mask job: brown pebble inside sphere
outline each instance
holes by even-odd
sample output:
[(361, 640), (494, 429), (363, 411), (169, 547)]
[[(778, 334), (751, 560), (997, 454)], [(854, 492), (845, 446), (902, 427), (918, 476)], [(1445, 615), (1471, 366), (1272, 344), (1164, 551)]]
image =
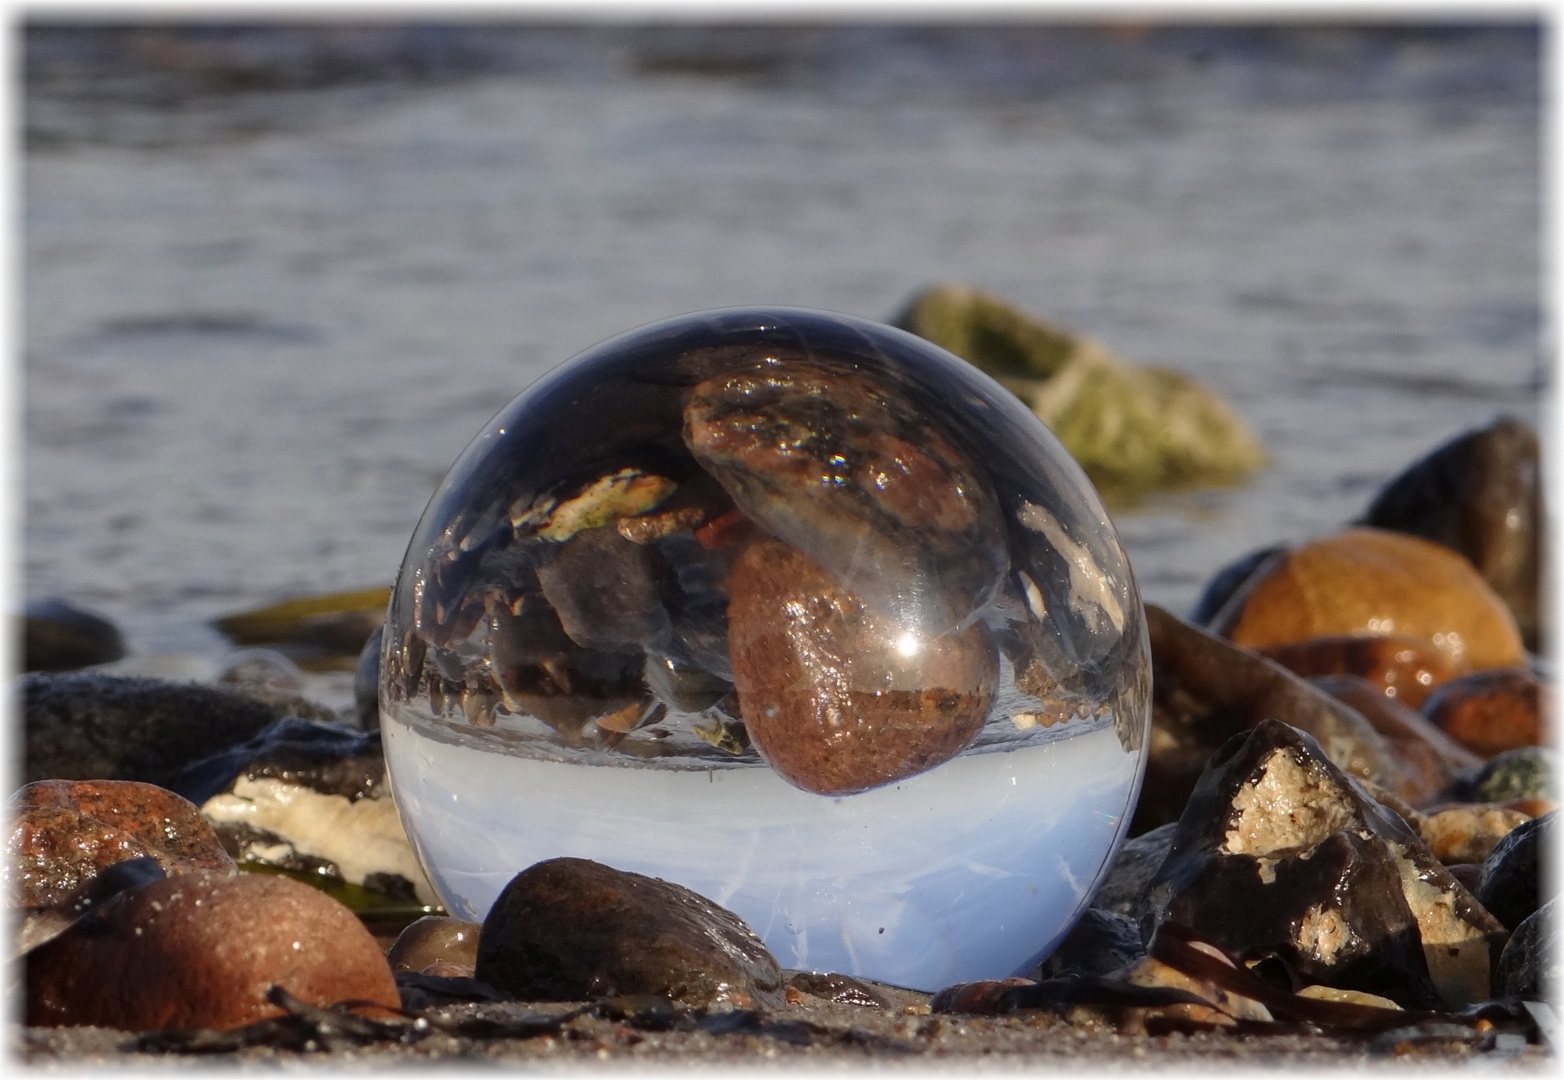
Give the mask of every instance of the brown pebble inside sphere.
[(922, 772), (954, 756), (976, 736), (994, 699), (998, 678), (997, 651), (982, 624), (921, 641), (841, 587), (821, 566), (791, 546), (773, 539), (750, 543), (736, 558), (730, 578), (729, 628), (731, 657), (741, 713), (753, 745), (776, 771), (796, 787), (828, 796), (856, 793)]

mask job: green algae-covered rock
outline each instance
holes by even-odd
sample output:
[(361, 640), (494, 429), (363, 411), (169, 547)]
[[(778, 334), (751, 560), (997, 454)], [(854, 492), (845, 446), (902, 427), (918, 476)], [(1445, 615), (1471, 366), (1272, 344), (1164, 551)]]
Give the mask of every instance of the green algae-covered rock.
[(998, 298), (962, 286), (940, 286), (916, 296), (892, 322), (973, 363), (1025, 401), (1052, 430), (1107, 497), (1123, 499), (1159, 489), (1234, 483), (1265, 461), (1264, 452), (1253, 433), (1220, 396), (1180, 372), (1131, 365), (1098, 343), (1026, 314)]

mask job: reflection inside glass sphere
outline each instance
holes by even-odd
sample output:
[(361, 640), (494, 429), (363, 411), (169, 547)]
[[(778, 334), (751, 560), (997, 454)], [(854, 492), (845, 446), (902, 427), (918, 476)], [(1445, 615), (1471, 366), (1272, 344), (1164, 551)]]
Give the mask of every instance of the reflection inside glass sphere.
[(465, 451), (432, 499), (408, 549), (387, 618), (380, 703), (388, 766), (403, 820), (434, 885), (453, 914), (479, 919), (510, 877), (539, 859), (570, 854), (682, 883), (741, 914), (788, 967), (833, 970), (924, 989), (1024, 970), (1048, 951), (1080, 910), (1122, 835), (1142, 772), (1151, 676), (1140, 601), (1115, 530), (1081, 471), (1023, 404), (965, 363), (906, 333), (842, 315), (769, 308), (702, 313), (649, 326), (589, 350), (520, 395)]

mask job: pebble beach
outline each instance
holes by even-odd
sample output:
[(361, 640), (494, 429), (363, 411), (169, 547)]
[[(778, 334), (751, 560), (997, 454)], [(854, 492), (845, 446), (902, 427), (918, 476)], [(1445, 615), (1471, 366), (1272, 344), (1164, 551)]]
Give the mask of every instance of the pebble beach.
[[(1548, 859), (1555, 818), (1543, 461), (1549, 441), (1541, 334), (1540, 32), (1535, 25), (611, 25), (114, 26), (37, 19), (23, 30), (21, 568), (16, 606), (29, 614), (8, 859), (18, 932), (8, 990), (26, 1014), (7, 1034), (14, 1060), (29, 1067), (432, 1066), (487, 1060), (545, 1070), (789, 1065), (856, 1068), (1548, 1068), (1557, 1050)], [(514, 511), (516, 541), (576, 546), (485, 609), (478, 640), (499, 651), (505, 619), (543, 602), (562, 649), (527, 683), (461, 681), (435, 653), (470, 630), (454, 601), (381, 649), (386, 597), (428, 499), (466, 444), (528, 384), (599, 341), (669, 315), (747, 305), (812, 308), (898, 324), (981, 367), (1057, 429), (1103, 492), (1142, 601), (1111, 625), (1145, 639), (1146, 730), (1117, 719), (1101, 737), (1146, 761), (1144, 780), (1079, 923), (1034, 965), (913, 990), (847, 971), (794, 970), (712, 896), (578, 857), (520, 865), (486, 916), (450, 919), (398, 822), (379, 734), (388, 691), (475, 730), (533, 711), (572, 754), (634, 746), (669, 710), (575, 702), (596, 650), (641, 645), (659, 605), (625, 591), (653, 542), (734, 560), (715, 587), (722, 635), (710, 673), (671, 660), (659, 700), (697, 692), (711, 748), (775, 768), (793, 787), (841, 796), (937, 767), (977, 730), (935, 737), (918, 767), (834, 758), (739, 706), (781, 661), (765, 627), (773, 595), (838, 596), (833, 575), (792, 550), (721, 468), (765, 469), (688, 426), (733, 405), (701, 383), (684, 438), (724, 486), (657, 506), (677, 484), (627, 468)], [(1242, 450), (1233, 465), (1123, 485), (1034, 343), (1066, 341), (1070, 378), (1173, 394)], [(953, 665), (970, 689), (925, 710), (936, 719), (993, 699), (991, 665), (1044, 702), (1055, 687), (1037, 648), (978, 628)], [(937, 441), (894, 512), (968, 525), (980, 512), (931, 494), (968, 466)], [(808, 413), (839, 445), (906, 446), (917, 420), (863, 430)], [(848, 667), (884, 650), (872, 621), (835, 639)], [(265, 965), (273, 937), (315, 965), (295, 979)], [(622, 583), (607, 615), (592, 607), (594, 573)], [(1048, 607), (1023, 573), (1012, 609)], [(822, 375), (839, 402), (874, 389)], [(82, 972), (117, 972), (105, 997)]]

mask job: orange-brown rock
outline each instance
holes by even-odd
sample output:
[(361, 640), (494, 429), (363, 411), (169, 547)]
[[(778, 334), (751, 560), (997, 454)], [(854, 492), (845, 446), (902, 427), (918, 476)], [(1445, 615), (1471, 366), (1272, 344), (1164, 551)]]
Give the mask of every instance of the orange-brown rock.
[(896, 622), (868, 608), (813, 560), (789, 544), (768, 540), (748, 545), (735, 560), (730, 576), (729, 637), (734, 683), (749, 739), (774, 770), (797, 787), (820, 794), (843, 795), (861, 791), (926, 771), (955, 755), (976, 736), (993, 701), (998, 679), (997, 650), (981, 622), (961, 631), (921, 641), (905, 634)]
[(265, 995), (274, 983), (308, 1004), (324, 1006), (346, 1001), (366, 1001), (387, 1009), (400, 1007), (393, 976), (374, 938), (350, 910), (322, 892), (286, 877), (252, 874), (230, 877), (200, 873), (162, 879), (121, 893), (98, 906), (64, 932), (26, 955), (26, 1020), (28, 1026), (97, 1026), (141, 1031), (180, 1028), (231, 1029), (283, 1014)]
[(1520, 666), (1525, 663), (1525, 650), (1512, 615), (1466, 559), (1442, 545), (1410, 535), (1356, 527), (1299, 547), (1264, 567), (1230, 599), (1213, 628), (1238, 644), (1257, 649), (1292, 644), (1327, 635), (1408, 636), (1429, 642), (1444, 652), (1459, 670)]
[(1385, 695), (1416, 709), (1434, 688), (1462, 673), (1454, 664), (1449, 654), (1427, 641), (1404, 636), (1328, 635), (1290, 644), (1269, 646), (1256, 650), (1305, 678), (1330, 675), (1352, 675), (1361, 677), (1373, 684)]
[(1507, 668), (1472, 673), (1444, 685), (1423, 704), (1422, 713), (1453, 739), (1485, 758), (1519, 747), (1541, 745), (1550, 741), (1551, 695), (1538, 678), (1524, 668)]
[(102, 780), (46, 780), (24, 786), (11, 798), (12, 821), (6, 847), (5, 878), (13, 903), (26, 908), (60, 905), (109, 866), (139, 857), (153, 857), (168, 876), (197, 871), (236, 873), (235, 864), (195, 805), (175, 793), (145, 782)]

